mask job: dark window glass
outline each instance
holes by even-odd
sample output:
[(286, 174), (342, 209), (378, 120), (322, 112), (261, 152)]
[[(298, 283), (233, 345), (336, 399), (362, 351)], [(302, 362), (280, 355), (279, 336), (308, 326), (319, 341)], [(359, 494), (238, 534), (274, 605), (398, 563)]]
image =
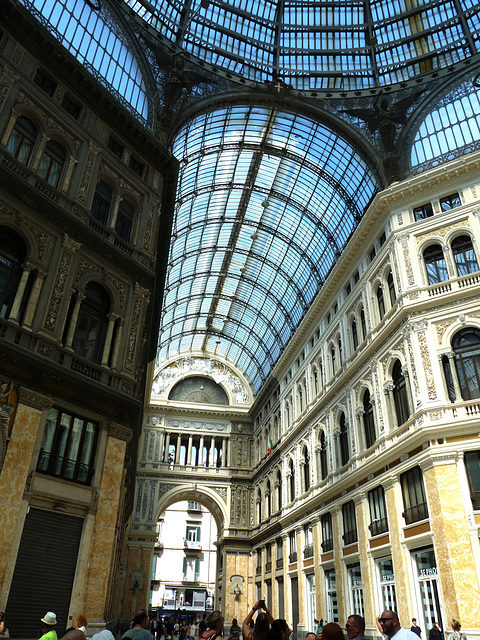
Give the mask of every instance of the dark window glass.
[(44, 91), (49, 95), (52, 96), (56, 86), (56, 82), (47, 76), (42, 70), (38, 69), (34, 77), (34, 82)]
[(303, 451), (303, 457), (304, 465), (303, 469), (304, 473), (304, 490), (307, 491), (310, 487), (310, 462), (309, 453), (307, 447), (305, 447)]
[(321, 544), (323, 552), (325, 552), (333, 550), (333, 535), (332, 518), (330, 512), (321, 516), (322, 540)]
[(103, 181), (99, 181), (97, 185), (92, 204), (91, 212), (92, 216), (106, 226), (110, 210), (112, 199), (112, 192), (109, 186)]
[(328, 474), (328, 467), (327, 448), (326, 437), (324, 432), (322, 431), (320, 442), (320, 458), (321, 476), (322, 480), (326, 478)]
[(478, 263), (476, 257), (470, 236), (464, 235), (454, 239), (451, 244), (452, 250), (457, 270), (458, 276), (462, 276), (479, 271)]
[(369, 257), (370, 255), (370, 259), (372, 262), (376, 255), (376, 249), (377, 248), (373, 247), (370, 252)]
[(361, 325), (362, 331), (362, 339), (365, 340), (367, 335), (367, 331), (365, 313), (363, 308), (362, 307), (360, 314)]
[(93, 465), (98, 433), (98, 427), (96, 423), (76, 415), (71, 414), (52, 407), (48, 413), (46, 424), (43, 436), (37, 468), (39, 472), (85, 484), (90, 484), (94, 472)]
[(65, 110), (70, 114), (73, 118), (78, 119), (81, 111), (81, 106), (76, 103), (69, 95), (65, 94), (62, 100), (61, 106)]
[(331, 350), (331, 355), (332, 369), (332, 373), (335, 373), (336, 371), (336, 352), (334, 347), (332, 347)]
[(355, 284), (359, 282), (359, 272), (357, 271), (354, 276), (354, 280)]
[(115, 231), (121, 238), (127, 242), (130, 240), (132, 230), (134, 215), (134, 210), (131, 204), (127, 200), (122, 200), (119, 205), (115, 227)]
[(414, 216), (416, 221), (418, 221), (433, 216), (433, 208), (430, 202), (420, 206), (413, 209)]
[(451, 368), (450, 362), (447, 356), (442, 356), (442, 362), (447, 389), (449, 398), (451, 402), (455, 402), (456, 398), (454, 383)]
[(352, 544), (358, 540), (355, 505), (353, 501), (350, 501), (345, 504), (342, 507), (343, 530), (344, 532), (342, 537), (345, 545)]
[(385, 244), (386, 240), (386, 234), (387, 233), (383, 232), (380, 238), (380, 245), (383, 246)]
[(468, 328), (458, 332), (454, 337), (452, 341), (452, 347), (455, 354), (455, 363), (461, 391), (464, 400), (476, 399), (480, 397), (480, 330), (473, 328)]
[(122, 144), (118, 143), (115, 139), (110, 136), (107, 142), (107, 147), (116, 155), (121, 158), (123, 153), (124, 147)]
[(144, 164), (140, 162), (132, 156), (130, 156), (129, 163), (129, 167), (136, 173), (141, 177), (143, 173), (144, 168)]
[(8, 318), (13, 304), (22, 273), (22, 265), (26, 256), (26, 251), (24, 243), (16, 233), (8, 228), (4, 227), (0, 227), (0, 318)]
[(289, 480), (290, 500), (292, 503), (295, 498), (295, 477), (293, 461), (290, 460), (289, 466), (290, 474)]
[(371, 447), (374, 443), (376, 439), (375, 427), (374, 414), (374, 410), (370, 400), (371, 397), (368, 389), (364, 391), (363, 400), (363, 417), (365, 437), (366, 446), (367, 448)]
[(473, 509), (480, 510), (480, 451), (474, 451), (465, 453), (465, 461), (467, 472)]
[(378, 535), (388, 531), (388, 523), (384, 491), (382, 486), (380, 486), (368, 492), (368, 499), (370, 511), (370, 519), (371, 521), (369, 526), (372, 536)]
[(342, 466), (346, 465), (350, 457), (349, 448), (349, 434), (345, 419), (345, 415), (342, 411), (340, 418), (340, 432), (339, 436), (340, 452), (340, 458)]
[(396, 296), (394, 282), (392, 272), (389, 272), (388, 279), (387, 277), (387, 282), (389, 294), (390, 303), (392, 307), (393, 307), (396, 301)]
[(402, 367), (400, 362), (398, 359), (394, 365), (392, 373), (393, 383), (393, 393), (397, 422), (399, 426), (408, 420), (410, 414), (410, 410), (407, 390), (406, 385), (407, 383), (405, 377), (402, 372)]
[(385, 314), (385, 305), (383, 293), (383, 289), (380, 285), (377, 289), (377, 301), (380, 320), (381, 318), (382, 320)]
[(96, 363), (101, 363), (102, 354), (107, 330), (108, 322), (107, 314), (109, 313), (110, 302), (107, 294), (101, 286), (95, 283), (89, 283), (86, 290), (84, 299), (81, 304), (73, 342), (73, 348), (75, 352), (83, 357)]
[(411, 469), (400, 476), (404, 506), (405, 510), (403, 514), (406, 524), (410, 524), (414, 522), (428, 518), (428, 510), (423, 481), (423, 477), (421, 469), (418, 466)]
[(354, 351), (358, 348), (359, 344), (357, 327), (357, 323), (354, 319), (351, 326), (352, 328), (352, 339)]
[(37, 130), (34, 124), (27, 118), (21, 116), (16, 121), (7, 144), (7, 149), (11, 152), (14, 157), (24, 164), (28, 164), (37, 135)]
[(459, 193), (455, 193), (440, 199), (440, 206), (442, 211), (447, 211), (461, 206), (461, 199)]
[(352, 287), (351, 283), (348, 283), (347, 287), (346, 288), (346, 292), (347, 296), (350, 295), (351, 291), (352, 291)]
[(60, 179), (61, 173), (65, 163), (66, 154), (62, 146), (54, 140), (49, 140), (46, 144), (44, 151), (41, 158), (38, 170), (39, 175), (48, 183), (52, 186), (57, 187)]
[(432, 245), (424, 250), (423, 255), (428, 278), (428, 282), (430, 285), (447, 280), (448, 278), (448, 274), (445, 260), (442, 248), (438, 245)]

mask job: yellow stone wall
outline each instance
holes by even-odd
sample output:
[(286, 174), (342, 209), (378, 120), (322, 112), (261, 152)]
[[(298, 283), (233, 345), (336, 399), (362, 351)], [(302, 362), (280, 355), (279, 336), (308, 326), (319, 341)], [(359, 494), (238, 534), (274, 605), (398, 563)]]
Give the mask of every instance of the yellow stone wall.
[(15, 563), (17, 546), (13, 543), (19, 540), (23, 526), (22, 503), (26, 482), (30, 471), (32, 455), (40, 422), (42, 418), (42, 410), (19, 403), (18, 404), (4, 463), (0, 477), (0, 511), (2, 515), (2, 524), (0, 528), (0, 609), (5, 608), (4, 594), (8, 592)]
[(99, 490), (98, 504), (88, 564), (87, 575), (84, 597), (84, 611), (90, 621), (104, 621), (108, 583), (115, 540), (115, 530), (121, 490), (123, 469), (126, 447), (126, 442), (109, 436), (106, 449), (102, 478)]
[(480, 599), (479, 582), (473, 558), (473, 553), (456, 465), (454, 461), (449, 464), (435, 464), (424, 471), (425, 484), (428, 498), (435, 554), (442, 589), (445, 618), (448, 622), (453, 618), (460, 620), (464, 629), (477, 627), (480, 623)]

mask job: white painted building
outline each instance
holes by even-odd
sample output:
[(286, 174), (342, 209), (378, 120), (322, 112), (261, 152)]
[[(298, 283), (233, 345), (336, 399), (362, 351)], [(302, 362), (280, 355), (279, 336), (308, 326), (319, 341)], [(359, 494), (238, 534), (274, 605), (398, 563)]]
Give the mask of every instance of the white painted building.
[(158, 523), (158, 540), (155, 546), (152, 571), (151, 607), (165, 613), (180, 609), (189, 612), (202, 612), (212, 608), (214, 601), (216, 570), (216, 552), (217, 526), (211, 513), (197, 502), (181, 501), (172, 505), (161, 514)]

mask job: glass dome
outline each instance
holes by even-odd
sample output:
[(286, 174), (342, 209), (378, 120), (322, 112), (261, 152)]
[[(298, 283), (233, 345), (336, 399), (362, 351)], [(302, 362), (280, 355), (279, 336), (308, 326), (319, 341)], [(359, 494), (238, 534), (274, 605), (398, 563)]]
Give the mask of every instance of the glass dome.
[(426, 74), (434, 74), (478, 54), (479, 4), (466, 0), (438, 0), (423, 2), (416, 0), (344, 0), (340, 1), (288, 0), (200, 0), (187, 1), (167, 0), (126, 0), (133, 14), (145, 22), (168, 48), (175, 47), (216, 71), (220, 69), (245, 81), (262, 82), (281, 80), (295, 89), (306, 91), (363, 90), (404, 83)]

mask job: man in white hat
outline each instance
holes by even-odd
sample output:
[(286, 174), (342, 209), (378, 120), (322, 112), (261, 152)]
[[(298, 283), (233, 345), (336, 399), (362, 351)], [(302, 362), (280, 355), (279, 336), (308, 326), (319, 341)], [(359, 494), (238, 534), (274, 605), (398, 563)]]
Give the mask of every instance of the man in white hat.
[(56, 615), (52, 612), (47, 612), (43, 618), (41, 618), (41, 627), (43, 632), (44, 632), (40, 639), (41, 640), (57, 640), (57, 634), (55, 630), (55, 626), (57, 623)]

